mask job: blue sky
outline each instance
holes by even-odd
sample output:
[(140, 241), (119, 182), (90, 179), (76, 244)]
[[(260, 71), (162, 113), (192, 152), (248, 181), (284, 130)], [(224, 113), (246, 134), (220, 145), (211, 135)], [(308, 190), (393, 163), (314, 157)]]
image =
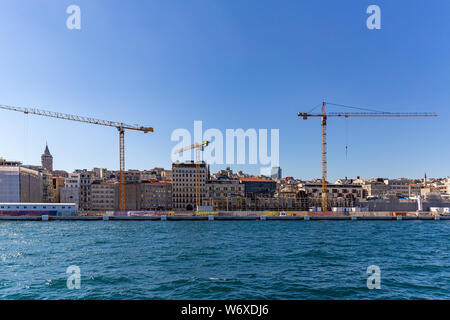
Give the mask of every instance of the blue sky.
[[(437, 111), (439, 118), (409, 119), (330, 119), (328, 129), (328, 171), (331, 180), (341, 177), (422, 177), (425, 171), (429, 177), (450, 175), (449, 161), (450, 41), (449, 0), (419, 1), (274, 1), (202, 0), (114, 1), (110, 0), (32, 1), (0, 1), (0, 104), (26, 107), (31, 106), (55, 111), (152, 126), (156, 131), (148, 135), (130, 131), (126, 136), (126, 167), (136, 169), (171, 166), (170, 153), (176, 143), (170, 140), (171, 132), (179, 127), (193, 131), (193, 120), (202, 120), (204, 129), (253, 128), (280, 129), (280, 163), (284, 175), (308, 179), (321, 176), (320, 119), (299, 120), (296, 115), (298, 111), (308, 111), (323, 100), (344, 104), (398, 112)], [(68, 170), (97, 167), (118, 168), (118, 134), (114, 129), (5, 111), (0, 111), (1, 140), (0, 157), (38, 165), (47, 140), (54, 159), (54, 168)], [(68, 30), (66, 9), (71, 3), (81, 7), (81, 30)], [(368, 30), (366, 9), (371, 3), (381, 7), (381, 30)], [(259, 174), (259, 165), (232, 166), (233, 168)], [(214, 171), (225, 166), (212, 166)]]

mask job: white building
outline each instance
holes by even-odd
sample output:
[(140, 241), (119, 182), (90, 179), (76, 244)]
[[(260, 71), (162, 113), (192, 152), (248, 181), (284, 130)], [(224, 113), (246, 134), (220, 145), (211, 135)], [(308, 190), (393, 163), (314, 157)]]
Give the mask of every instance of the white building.
[(71, 173), (68, 178), (65, 178), (64, 185), (64, 187), (60, 189), (60, 201), (63, 203), (75, 203), (76, 205), (76, 209), (78, 210), (79, 205), (80, 183), (80, 174), (76, 173)]
[(0, 216), (39, 216), (43, 215), (56, 216), (67, 216), (76, 215), (76, 205), (73, 203), (14, 203), (0, 203)]

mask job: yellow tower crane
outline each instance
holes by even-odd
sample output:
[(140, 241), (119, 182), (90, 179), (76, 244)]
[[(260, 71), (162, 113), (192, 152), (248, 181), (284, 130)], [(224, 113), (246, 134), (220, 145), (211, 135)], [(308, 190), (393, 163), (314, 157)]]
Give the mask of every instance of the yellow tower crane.
[(203, 152), (205, 147), (209, 145), (210, 141), (205, 141), (203, 142), (196, 142), (193, 144), (189, 146), (174, 151), (174, 154), (178, 154), (187, 151), (194, 149), (195, 149), (196, 156), (195, 154), (196, 175), (195, 177), (196, 181), (196, 202), (197, 208), (202, 205), (201, 198), (200, 177), (201, 154), (201, 152)]
[(119, 122), (110, 121), (81, 116), (67, 114), (44, 110), (33, 108), (25, 108), (2, 105), (0, 105), (0, 109), (21, 112), (25, 114), (30, 114), (56, 118), (59, 119), (75, 121), (92, 124), (105, 126), (114, 127), (118, 130), (119, 134), (120, 162), (120, 168), (119, 172), (120, 178), (120, 210), (123, 211), (125, 210), (125, 146), (124, 138), (125, 130), (129, 130), (140, 131), (145, 133), (154, 131), (152, 127), (145, 127), (137, 125), (131, 125)]
[[(304, 113), (300, 112), (298, 113), (298, 117), (302, 117), (305, 121), (309, 117), (321, 117), (322, 137), (322, 211), (328, 211), (327, 196), (327, 142), (326, 138), (327, 134), (326, 132), (327, 120), (328, 117), (342, 117), (346, 118), (351, 117), (436, 117), (438, 114), (429, 112), (411, 113), (387, 112), (378, 111), (374, 110), (331, 103), (323, 102), (321, 113), (317, 114)], [(326, 104), (342, 107), (369, 111), (371, 112), (326, 112)]]

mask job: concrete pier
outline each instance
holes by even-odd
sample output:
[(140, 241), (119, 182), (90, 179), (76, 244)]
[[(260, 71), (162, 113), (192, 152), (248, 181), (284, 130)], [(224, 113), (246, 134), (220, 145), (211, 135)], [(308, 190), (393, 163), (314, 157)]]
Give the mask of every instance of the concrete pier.
[(397, 216), (266, 216), (262, 219), (261, 216), (214, 216), (212, 220), (210, 216), (123, 216), (110, 216), (106, 219), (102, 216), (49, 216), (45, 218), (38, 216), (0, 216), (0, 222), (3, 221), (106, 221), (104, 222), (113, 221), (261, 221), (259, 220), (266, 221), (378, 221), (382, 220), (387, 221), (404, 221), (417, 220), (440, 221), (450, 220), (450, 216), (404, 216), (400, 218)]

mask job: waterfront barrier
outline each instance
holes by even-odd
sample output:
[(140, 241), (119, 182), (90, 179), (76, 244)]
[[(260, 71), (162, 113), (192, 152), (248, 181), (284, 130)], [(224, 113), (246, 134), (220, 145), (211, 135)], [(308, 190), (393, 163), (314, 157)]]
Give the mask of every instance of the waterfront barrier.
[(44, 215), (42, 216), (0, 216), (0, 221), (407, 221), (418, 220), (431, 221), (450, 220), (450, 216), (435, 216), (431, 215), (425, 216), (306, 216), (220, 216), (160, 216), (48, 216)]

